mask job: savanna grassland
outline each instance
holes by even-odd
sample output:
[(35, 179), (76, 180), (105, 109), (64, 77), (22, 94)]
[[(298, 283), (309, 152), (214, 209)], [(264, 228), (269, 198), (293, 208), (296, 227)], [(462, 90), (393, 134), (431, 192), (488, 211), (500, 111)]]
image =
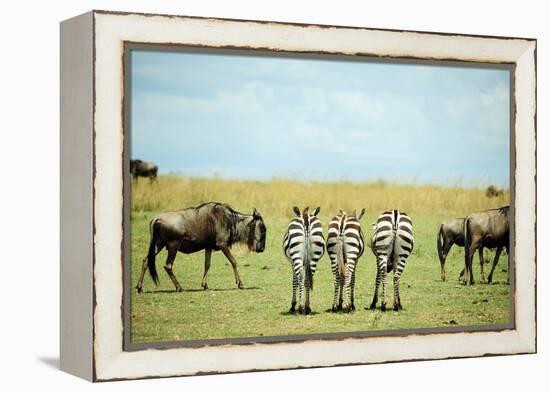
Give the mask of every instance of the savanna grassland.
[[(465, 325), (501, 324), (509, 322), (510, 288), (506, 283), (507, 254), (502, 256), (491, 285), (480, 283), (478, 256), (474, 260), (475, 286), (461, 286), (457, 279), (464, 263), (463, 249), (454, 246), (446, 262), (448, 282), (441, 281), (436, 245), (437, 227), (442, 220), (508, 204), (510, 194), (488, 199), (483, 188), (470, 188), (406, 185), (377, 182), (362, 184), (344, 182), (332, 183), (307, 183), (282, 180), (273, 180), (266, 182), (184, 178), (161, 176), (155, 184), (142, 179), (132, 186), (131, 235), (131, 271), (132, 289), (136, 285), (149, 242), (148, 222), (159, 212), (179, 209), (210, 201), (226, 202), (240, 212), (251, 214), (254, 207), (260, 211), (267, 227), (266, 251), (259, 254), (253, 254), (238, 248), (234, 249), (240, 275), (245, 287), (242, 291), (236, 287), (231, 266), (220, 251), (213, 253), (209, 277), (209, 290), (203, 291), (200, 286), (203, 272), (204, 252), (187, 255), (178, 253), (173, 270), (184, 290), (178, 294), (162, 268), (167, 254), (161, 251), (156, 260), (161, 283), (157, 288), (147, 273), (142, 294), (131, 293), (131, 340), (135, 343), (180, 340), (283, 335)], [(282, 238), (295, 206), (321, 207), (320, 217), (326, 234), (327, 223), (341, 208), (349, 212), (366, 208), (362, 226), (366, 239), (372, 236), (371, 225), (382, 211), (392, 208), (402, 209), (412, 217), (414, 229), (415, 248), (407, 263), (401, 282), (402, 312), (364, 310), (372, 299), (376, 269), (374, 256), (368, 247), (358, 263), (356, 274), (356, 311), (351, 314), (326, 312), (332, 304), (333, 285), (329, 259), (326, 253), (318, 264), (311, 301), (313, 314), (309, 316), (288, 314), (291, 298), (291, 267), (281, 251)], [(387, 296), (388, 306), (392, 304), (392, 281), (388, 279)], [(492, 259), (494, 252), (486, 250), (486, 259)]]

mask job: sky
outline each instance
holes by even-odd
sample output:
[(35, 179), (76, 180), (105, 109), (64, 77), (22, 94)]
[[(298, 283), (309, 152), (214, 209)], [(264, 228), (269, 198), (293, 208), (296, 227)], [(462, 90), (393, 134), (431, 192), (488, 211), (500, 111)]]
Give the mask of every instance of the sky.
[(471, 186), (497, 185), (509, 187), (509, 71), (500, 69), (440, 66), (369, 61), (352, 61), (291, 57), (131, 50), (131, 157), (157, 163), (161, 174), (175, 173), (183, 176), (262, 180), (281, 178), (309, 181), (345, 181), (360, 182), (380, 180), (408, 183)]

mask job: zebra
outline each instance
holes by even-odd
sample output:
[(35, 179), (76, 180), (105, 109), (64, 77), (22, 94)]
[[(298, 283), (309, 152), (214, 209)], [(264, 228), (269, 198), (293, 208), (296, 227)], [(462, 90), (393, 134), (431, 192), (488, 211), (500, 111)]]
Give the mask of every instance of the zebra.
[[(310, 214), (308, 206), (301, 213), (298, 207), (294, 207), (293, 210), (296, 216), (289, 222), (288, 229), (283, 240), (283, 252), (291, 264), (293, 272), (293, 290), (291, 307), (289, 312), (294, 314), (296, 303), (296, 290), (299, 289), (299, 302), (298, 313), (311, 314), (310, 301), (310, 292), (313, 288), (313, 276), (315, 272), (317, 263), (325, 253), (325, 242), (321, 222), (317, 216), (320, 210), (319, 206)], [(305, 286), (305, 299), (304, 306), (302, 306), (302, 301)]]
[(381, 296), (382, 298), (381, 307), (382, 312), (386, 310), (386, 302), (385, 298), (386, 280), (387, 273), (393, 270), (394, 294), (393, 310), (396, 311), (402, 309), (399, 290), (399, 282), (407, 260), (413, 249), (414, 245), (414, 240), (412, 230), (412, 221), (407, 214), (399, 210), (393, 210), (384, 212), (380, 215), (375, 226), (375, 230), (372, 239), (372, 249), (373, 253), (376, 257), (377, 267), (377, 272), (374, 295), (372, 302), (369, 309), (375, 309), (377, 302), (380, 283), (382, 284), (382, 291)]
[[(327, 251), (331, 260), (331, 266), (334, 279), (334, 292), (332, 308), (332, 313), (343, 309), (348, 312), (355, 310), (354, 301), (355, 271), (356, 265), (364, 250), (364, 239), (360, 224), (361, 219), (365, 212), (364, 207), (358, 215), (356, 213), (349, 215), (341, 210), (339, 215), (335, 216), (329, 223), (327, 239)], [(346, 297), (346, 304), (343, 306), (344, 288)]]

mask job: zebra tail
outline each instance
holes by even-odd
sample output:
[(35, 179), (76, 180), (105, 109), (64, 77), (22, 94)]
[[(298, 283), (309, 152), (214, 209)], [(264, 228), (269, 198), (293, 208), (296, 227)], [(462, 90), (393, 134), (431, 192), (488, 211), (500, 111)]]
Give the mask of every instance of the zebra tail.
[(309, 284), (309, 288), (313, 291), (313, 273), (311, 267), (311, 260), (310, 249), (311, 249), (310, 245), (311, 239), (309, 235), (307, 235), (305, 241), (305, 247), (306, 247), (304, 255), (304, 260), (303, 260), (305, 272), (306, 278), (305, 276), (306, 282), (310, 283)]
[(150, 243), (147, 257), (147, 261), (150, 274), (157, 287), (159, 283), (159, 278), (156, 269), (155, 259), (156, 255), (156, 219), (152, 219), (150, 223)]
[(345, 274), (346, 276), (345, 270), (344, 249), (344, 242), (342, 238), (338, 237), (336, 245), (336, 256), (338, 269), (338, 273), (341, 280), (345, 279)]
[(443, 246), (443, 227), (444, 226), (440, 225), (438, 234), (437, 239), (437, 248), (438, 254), (440, 261), (441, 264), (443, 264), (443, 254), (442, 250)]

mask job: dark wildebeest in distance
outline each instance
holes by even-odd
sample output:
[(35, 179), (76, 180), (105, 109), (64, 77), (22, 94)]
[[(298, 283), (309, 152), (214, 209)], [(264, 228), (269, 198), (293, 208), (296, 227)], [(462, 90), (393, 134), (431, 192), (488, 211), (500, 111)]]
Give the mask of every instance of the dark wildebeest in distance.
[(486, 190), (486, 197), (489, 198), (498, 197), (503, 195), (504, 193), (504, 191), (503, 190), (496, 187), (494, 185), (490, 185)]
[(141, 293), (145, 273), (148, 267), (154, 282), (158, 285), (158, 276), (155, 264), (155, 257), (162, 249), (166, 248), (168, 254), (164, 268), (178, 292), (183, 291), (172, 270), (172, 267), (178, 251), (187, 254), (205, 250), (205, 261), (202, 288), (208, 290), (207, 275), (211, 261), (211, 252), (221, 250), (232, 265), (237, 286), (242, 290), (243, 286), (237, 268), (237, 262), (230, 250), (233, 244), (246, 244), (251, 252), (263, 252), (265, 248), (266, 234), (266, 227), (259, 212), (254, 207), (252, 215), (242, 214), (225, 204), (211, 202), (182, 210), (162, 213), (151, 220), (150, 225), (150, 242), (148, 254), (143, 261), (141, 273), (136, 289)]
[(465, 269), (463, 279), (463, 283), (473, 285), (474, 281), (472, 271), (472, 264), (473, 254), (478, 247), (497, 248), (490, 274), (488, 277), (488, 283), (492, 282), (493, 273), (503, 248), (506, 248), (508, 255), (508, 281), (509, 279), (510, 264), (509, 255), (509, 206), (499, 208), (472, 214), (467, 217), (464, 224), (465, 252)]
[(149, 178), (151, 183), (157, 179), (158, 167), (157, 165), (151, 162), (145, 162), (141, 160), (130, 160), (130, 172), (134, 180), (136, 183), (139, 177), (144, 177)]
[[(437, 247), (441, 270), (441, 277), (442, 281), (446, 281), (446, 277), (445, 266), (446, 258), (451, 248), (455, 244), (460, 247), (464, 247), (464, 224), (465, 218), (455, 218), (443, 222), (440, 224), (437, 239)], [(484, 248), (482, 244), (478, 249), (479, 253), (479, 257), (481, 272), (481, 277), (482, 281), (485, 281), (484, 268)], [(459, 280), (463, 280), (464, 268), (460, 274)]]

